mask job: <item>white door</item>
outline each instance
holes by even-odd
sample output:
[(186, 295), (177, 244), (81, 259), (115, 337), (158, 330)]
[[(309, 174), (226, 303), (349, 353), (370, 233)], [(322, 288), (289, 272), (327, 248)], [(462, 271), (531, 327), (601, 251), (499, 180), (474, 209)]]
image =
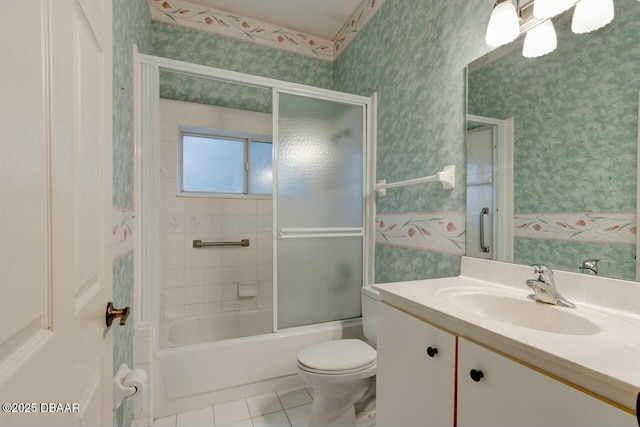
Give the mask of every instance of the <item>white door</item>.
[(0, 128), (2, 132), (2, 153), (0, 157), (0, 379), (0, 426), (111, 426), (112, 333), (105, 325), (105, 308), (112, 295), (111, 204), (112, 39), (111, 0), (29, 0), (13, 2), (0, 13), (0, 49), (2, 53), (0, 87)]

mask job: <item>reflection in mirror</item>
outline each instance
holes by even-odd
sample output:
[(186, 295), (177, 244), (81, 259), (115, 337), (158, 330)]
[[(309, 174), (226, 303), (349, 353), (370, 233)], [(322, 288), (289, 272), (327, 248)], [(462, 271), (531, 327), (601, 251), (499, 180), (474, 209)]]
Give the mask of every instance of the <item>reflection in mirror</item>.
[[(468, 255), (508, 260), (497, 256), (503, 246), (513, 245), (513, 262), (524, 264), (543, 263), (557, 269), (578, 272), (583, 261), (602, 259), (598, 264), (598, 273), (611, 277), (636, 280), (636, 219), (638, 120), (638, 93), (640, 89), (640, 3), (635, 0), (616, 0), (616, 17), (611, 24), (595, 32), (579, 35), (570, 32), (573, 9), (553, 19), (558, 35), (558, 49), (536, 60), (522, 57), (522, 37), (510, 45), (502, 47), (468, 66), (468, 114), (470, 119), (467, 126), (468, 176), (468, 193), (477, 200), (468, 201), (468, 238), (475, 249), (466, 251)], [(505, 169), (512, 169), (508, 159), (489, 168), (489, 160), (496, 161), (496, 123), (511, 120), (513, 127), (513, 190), (500, 192), (505, 180)], [(513, 237), (501, 238), (499, 221), (493, 216), (501, 212), (499, 204), (513, 202), (513, 213), (505, 230), (512, 232)], [(479, 227), (483, 207), (490, 208), (484, 219), (485, 242), (489, 242), (489, 252), (482, 251), (479, 240), (471, 236)], [(593, 273), (590, 269), (581, 268), (583, 273)], [(486, 161), (486, 166), (479, 166), (477, 161)]]

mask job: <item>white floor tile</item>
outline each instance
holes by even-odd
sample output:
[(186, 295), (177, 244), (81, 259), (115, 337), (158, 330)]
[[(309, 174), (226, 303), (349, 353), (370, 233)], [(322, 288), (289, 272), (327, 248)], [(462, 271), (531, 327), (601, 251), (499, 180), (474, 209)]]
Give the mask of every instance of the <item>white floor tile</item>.
[(310, 419), (311, 415), (311, 410), (312, 404), (305, 404), (307, 405), (300, 406), (293, 408), (287, 409), (286, 413), (291, 423), (292, 427), (308, 427), (308, 423)]
[(235, 422), (228, 424), (226, 424), (222, 427), (253, 427), (252, 419), (247, 419), (243, 420)]
[(301, 386), (296, 388), (291, 389), (277, 392), (279, 398), (284, 408), (286, 409), (294, 407), (299, 406), (312, 402), (311, 397), (304, 386)]
[(276, 412), (284, 410), (276, 393), (270, 393), (263, 395), (247, 398), (247, 403), (251, 416), (251, 417), (255, 417)]
[(208, 407), (200, 410), (192, 411), (181, 413), (177, 415), (177, 427), (214, 427), (214, 422), (212, 408)]
[(312, 387), (308, 386), (305, 386), (305, 387), (307, 391), (310, 395), (312, 398), (313, 400), (314, 395), (314, 391)]
[(216, 427), (224, 426), (224, 425), (251, 418), (245, 398), (237, 401), (216, 405), (213, 408)]
[(172, 416), (160, 418), (155, 420), (153, 424), (153, 427), (176, 427), (176, 415), (172, 415)]
[(278, 412), (253, 418), (252, 417), (253, 427), (292, 427), (284, 411), (280, 411), (282, 412)]

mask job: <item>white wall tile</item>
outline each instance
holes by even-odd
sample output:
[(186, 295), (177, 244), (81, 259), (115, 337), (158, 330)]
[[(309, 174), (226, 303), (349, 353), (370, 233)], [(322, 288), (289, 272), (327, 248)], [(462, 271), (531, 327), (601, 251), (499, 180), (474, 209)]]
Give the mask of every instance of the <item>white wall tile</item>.
[(251, 265), (255, 267), (257, 264), (256, 259), (257, 261), (257, 253), (256, 249), (246, 248), (242, 248), (239, 252), (239, 265), (242, 266), (251, 266)]
[(223, 199), (223, 206), (222, 204), (223, 209), (222, 212), (224, 216), (235, 216), (239, 215), (239, 200), (237, 199)]
[(217, 267), (213, 268), (204, 268), (204, 276), (203, 285), (217, 285), (222, 284), (222, 267)]
[(257, 216), (272, 216), (273, 212), (272, 208), (273, 204), (272, 205), (272, 200), (257, 200), (256, 203), (256, 212)]
[(273, 265), (258, 265), (257, 268), (257, 280), (262, 281), (272, 281), (273, 279)]
[(232, 248), (225, 248), (222, 253), (222, 266), (224, 267), (231, 266), (235, 266), (239, 265), (240, 256), (239, 251), (242, 249)]
[(258, 249), (257, 251), (256, 264), (259, 265), (272, 265), (273, 263), (273, 252), (271, 248), (267, 248), (265, 249)]
[[(272, 201), (251, 198), (189, 197), (176, 197), (177, 189), (178, 125), (188, 125), (224, 129), (225, 124), (231, 126), (242, 126), (244, 131), (269, 134), (271, 130), (271, 115), (162, 99), (161, 104), (161, 136), (159, 145), (161, 164), (165, 171), (161, 178), (161, 213), (162, 287), (164, 314), (167, 318), (178, 318), (199, 313), (211, 313), (271, 306), (272, 261), (269, 256), (272, 246)], [(270, 284), (259, 284), (260, 298), (237, 299), (237, 281), (254, 281), (261, 276)], [(193, 249), (192, 240), (213, 241), (237, 241), (241, 239), (250, 239), (250, 248), (215, 248)], [(270, 264), (257, 267), (258, 260)]]
[(265, 297), (273, 295), (273, 282), (271, 281), (260, 281), (258, 284), (258, 295), (262, 297)]
[(257, 300), (257, 308), (268, 308), (273, 306), (273, 297), (258, 297)]
[(223, 266), (222, 269), (222, 280), (223, 284), (226, 283), (235, 283), (239, 281), (239, 267), (237, 266)]
[(257, 269), (256, 265), (247, 265), (243, 266), (239, 266), (239, 281), (241, 282), (252, 281), (256, 281), (257, 279)]
[(225, 301), (236, 300), (238, 295), (238, 287), (237, 283), (233, 283), (235, 284), (226, 284), (222, 285), (222, 297), (223, 301)]
[(185, 296), (185, 304), (189, 305), (190, 304), (196, 304), (204, 302), (204, 289), (200, 285), (195, 287), (190, 287), (184, 288)]
[(184, 284), (186, 287), (201, 286), (204, 284), (204, 280), (205, 268), (185, 268), (184, 273)]
[(222, 285), (214, 285), (212, 286), (204, 286), (204, 296), (203, 300), (205, 302), (222, 301)]
[(239, 311), (240, 308), (239, 301), (222, 301), (222, 311), (224, 312)]
[(205, 304), (201, 303), (200, 304), (196, 304), (186, 305), (184, 307), (185, 312), (185, 316), (189, 316), (193, 315), (202, 314), (204, 311), (204, 305)]
[(165, 288), (176, 287), (180, 287), (184, 286), (184, 270), (180, 269), (173, 270), (162, 270), (162, 277), (163, 285)]
[(257, 204), (255, 199), (241, 199), (243, 200), (239, 200), (239, 215), (242, 216), (251, 216), (255, 217), (256, 215), (256, 204)]
[(256, 309), (257, 305), (257, 298), (255, 297), (249, 297), (247, 298), (241, 298), (237, 301), (239, 301), (239, 306), (240, 310), (252, 310)]
[(270, 230), (269, 232), (256, 232), (257, 238), (255, 247), (258, 249), (271, 248), (273, 247), (273, 234)]
[(165, 289), (164, 297), (165, 299), (165, 304), (167, 307), (180, 306), (185, 305), (185, 293), (184, 288), (171, 288)]

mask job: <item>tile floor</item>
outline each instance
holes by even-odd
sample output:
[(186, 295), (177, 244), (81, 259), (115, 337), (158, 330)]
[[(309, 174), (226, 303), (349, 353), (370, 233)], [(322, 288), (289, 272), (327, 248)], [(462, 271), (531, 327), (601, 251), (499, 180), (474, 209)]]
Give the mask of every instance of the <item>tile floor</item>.
[(227, 403), (221, 404), (195, 411), (191, 411), (168, 417), (158, 419), (154, 422), (153, 427), (284, 427), (306, 427), (310, 416), (313, 391), (305, 386), (275, 392)]

